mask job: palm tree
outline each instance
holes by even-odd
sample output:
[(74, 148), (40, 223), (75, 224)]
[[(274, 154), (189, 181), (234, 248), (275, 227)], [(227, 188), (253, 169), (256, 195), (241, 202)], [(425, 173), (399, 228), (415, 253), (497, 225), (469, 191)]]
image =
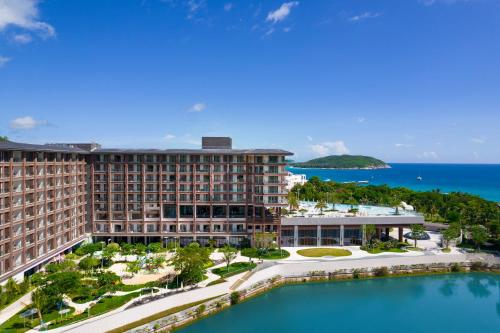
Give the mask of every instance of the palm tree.
[(320, 213), (323, 214), (323, 209), (327, 208), (327, 204), (325, 200), (324, 199), (320, 199), (316, 204), (315, 208), (320, 209)]
[(368, 225), (364, 225), (365, 238), (368, 240), (370, 249), (372, 246), (372, 239), (376, 232), (376, 230), (375, 225), (371, 224), (366, 224)]
[(299, 203), (297, 197), (294, 192), (289, 192), (287, 196), (287, 200), (290, 207), (290, 210), (298, 209), (299, 205)]

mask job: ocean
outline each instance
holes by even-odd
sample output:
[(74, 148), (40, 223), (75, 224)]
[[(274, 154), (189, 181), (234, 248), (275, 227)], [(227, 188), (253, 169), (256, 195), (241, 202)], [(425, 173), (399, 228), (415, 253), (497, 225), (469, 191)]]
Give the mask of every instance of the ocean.
[[(385, 169), (363, 170), (342, 170), (287, 167), (287, 170), (297, 174), (306, 174), (308, 179), (313, 176), (317, 176), (323, 180), (330, 180), (338, 182), (350, 182), (367, 181), (371, 184), (377, 185), (386, 184), (391, 187), (405, 187), (419, 191), (427, 191), (435, 189), (439, 189), (442, 193), (457, 192), (464, 192), (477, 195), (483, 198), (494, 201), (500, 202), (500, 164), (444, 164), (390, 163), (391, 168)], [(416, 180), (420, 176), (423, 180)]]

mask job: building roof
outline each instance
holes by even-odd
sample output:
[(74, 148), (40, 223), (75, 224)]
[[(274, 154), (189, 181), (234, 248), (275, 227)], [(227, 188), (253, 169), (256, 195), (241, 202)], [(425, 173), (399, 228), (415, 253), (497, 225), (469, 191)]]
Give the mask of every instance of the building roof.
[(364, 225), (368, 224), (385, 225), (400, 225), (423, 224), (425, 219), (421, 216), (386, 216), (382, 217), (376, 216), (365, 216), (361, 217), (287, 217), (283, 217), (280, 223), (284, 226), (289, 226), (300, 225), (304, 226), (311, 225), (309, 226), (324, 225), (324, 226), (331, 225)]
[(91, 153), (116, 154), (201, 154), (209, 154), (211, 155), (216, 154), (239, 155), (293, 155), (293, 153), (285, 150), (277, 149), (167, 149), (163, 150), (159, 149), (123, 149), (103, 148), (101, 149), (96, 149)]
[(7, 151), (17, 151), (40, 152), (67, 153), (89, 154), (89, 152), (85, 150), (75, 147), (71, 145), (57, 145), (51, 144), (53, 145), (43, 144), (45, 145), (34, 144), (20, 143), (6, 140), (4, 141), (0, 141), (0, 150)]

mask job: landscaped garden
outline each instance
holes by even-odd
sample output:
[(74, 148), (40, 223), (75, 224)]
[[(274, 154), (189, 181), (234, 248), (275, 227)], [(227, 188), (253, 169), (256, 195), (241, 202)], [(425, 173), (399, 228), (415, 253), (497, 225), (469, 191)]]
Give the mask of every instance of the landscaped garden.
[(310, 249), (302, 249), (297, 251), (297, 254), (307, 257), (336, 257), (349, 256), (353, 253), (350, 251), (345, 249), (329, 248), (312, 248)]
[(251, 262), (234, 262), (236, 263), (232, 263), (228, 266), (213, 269), (212, 271), (213, 273), (221, 276), (221, 278), (225, 278), (244, 272), (252, 269), (256, 267), (256, 264)]
[(247, 248), (241, 250), (241, 255), (246, 257), (253, 258), (268, 260), (277, 260), (286, 258), (290, 256), (290, 254), (288, 251), (281, 249), (253, 248)]

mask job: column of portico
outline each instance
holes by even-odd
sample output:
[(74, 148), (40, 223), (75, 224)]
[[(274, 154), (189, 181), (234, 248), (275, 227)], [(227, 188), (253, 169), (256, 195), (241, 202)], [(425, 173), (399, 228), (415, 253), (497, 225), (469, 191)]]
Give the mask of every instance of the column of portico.
[(321, 246), (322, 245), (321, 242), (321, 225), (317, 225), (317, 246)]
[(361, 227), (362, 237), (362, 244), (363, 246), (366, 245), (366, 225), (364, 225)]
[(344, 225), (340, 225), (340, 233), (339, 237), (340, 239), (339, 244), (340, 246), (344, 246)]
[(403, 227), (399, 227), (398, 230), (398, 238), (399, 242), (402, 242), (403, 240)]
[(298, 225), (294, 226), (294, 247), (297, 247), (298, 245), (298, 226), (296, 226)]
[(382, 228), (378, 227), (376, 229), (376, 235), (377, 239), (380, 239), (381, 237), (381, 229)]
[(385, 234), (387, 239), (389, 239), (390, 229), (391, 228), (385, 228)]

